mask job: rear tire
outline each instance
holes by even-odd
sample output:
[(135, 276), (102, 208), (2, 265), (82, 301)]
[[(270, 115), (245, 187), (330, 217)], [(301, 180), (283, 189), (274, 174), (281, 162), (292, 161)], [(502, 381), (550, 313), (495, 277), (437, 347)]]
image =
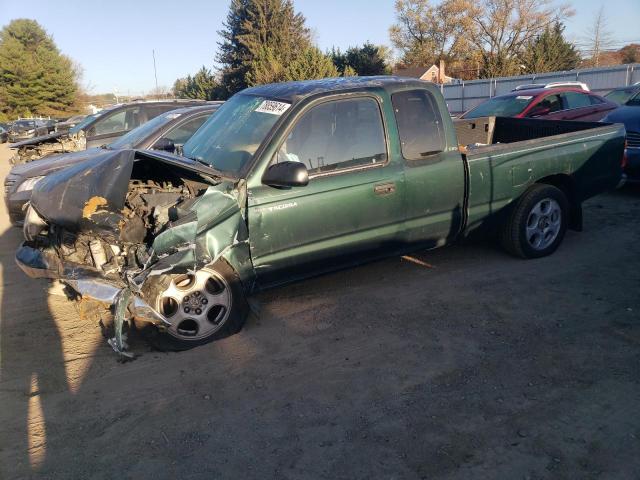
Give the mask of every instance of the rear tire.
[(566, 195), (559, 189), (551, 185), (543, 184), (535, 184), (524, 193), (511, 212), (502, 230), (501, 239), (502, 246), (511, 254), (526, 259), (543, 257), (551, 254), (558, 248), (564, 237), (568, 224), (570, 208)]
[[(244, 291), (238, 275), (226, 261), (218, 261), (215, 265), (199, 270), (195, 276), (185, 275), (172, 275), (168, 288), (161, 292), (156, 300), (156, 309), (172, 322), (172, 326), (166, 331), (160, 331), (155, 327), (147, 327), (143, 331), (149, 341), (156, 349), (164, 351), (182, 351), (232, 335), (240, 331), (246, 320), (249, 310)], [(214, 300), (220, 298), (219, 303)]]

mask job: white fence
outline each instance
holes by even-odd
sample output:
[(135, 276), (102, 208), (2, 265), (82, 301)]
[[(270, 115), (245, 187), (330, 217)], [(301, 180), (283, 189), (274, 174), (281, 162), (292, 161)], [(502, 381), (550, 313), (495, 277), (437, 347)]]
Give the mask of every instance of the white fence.
[(628, 64), (608, 67), (585, 69), (560, 72), (556, 72), (489, 79), (483, 79), (457, 83), (443, 84), (442, 90), (450, 112), (456, 114), (464, 112), (491, 97), (508, 93), (518, 85), (533, 83), (543, 83), (563, 81), (578, 81), (586, 83), (592, 91), (603, 94), (614, 88), (630, 85), (640, 81), (640, 64)]

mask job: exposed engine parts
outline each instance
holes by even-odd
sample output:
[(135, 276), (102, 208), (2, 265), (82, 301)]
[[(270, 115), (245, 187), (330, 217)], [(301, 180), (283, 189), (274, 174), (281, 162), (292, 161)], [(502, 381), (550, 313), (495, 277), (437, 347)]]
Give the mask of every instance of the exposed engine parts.
[[(241, 274), (253, 278), (245, 213), (247, 199), (245, 183), (224, 180), (208, 169), (182, 161), (133, 150), (106, 151), (101, 154), (50, 175), (33, 191), (24, 226), (26, 241), (16, 254), (17, 263), (32, 277), (59, 279), (82, 296), (113, 306), (116, 336), (109, 342), (118, 353), (125, 355), (126, 345), (122, 330), (123, 324), (154, 325), (158, 330), (176, 338), (193, 340), (213, 333), (225, 323), (231, 303), (225, 303), (220, 289), (208, 284), (209, 298), (204, 293), (206, 288), (199, 284), (188, 286), (179, 282), (178, 291), (188, 296), (184, 302), (175, 294), (168, 300), (164, 300), (175, 278), (200, 278), (200, 272), (206, 270), (208, 279), (216, 275), (215, 270), (207, 270), (218, 261), (228, 261)], [(169, 308), (172, 301), (181, 307), (177, 310)], [(192, 286), (193, 293), (185, 293)]]
[(11, 157), (10, 162), (14, 165), (30, 162), (44, 157), (53, 154), (73, 152), (86, 149), (86, 139), (84, 133), (81, 131), (75, 134), (65, 134), (56, 138), (55, 137), (33, 144), (27, 141), (25, 144), (18, 147), (16, 153)]

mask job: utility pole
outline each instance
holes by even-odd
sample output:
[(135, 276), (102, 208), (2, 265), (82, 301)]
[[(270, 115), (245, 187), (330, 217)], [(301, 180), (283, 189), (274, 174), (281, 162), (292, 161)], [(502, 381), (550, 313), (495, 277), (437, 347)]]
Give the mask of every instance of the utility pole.
[(156, 66), (155, 51), (153, 48), (152, 52), (153, 60), (154, 71), (155, 81), (155, 89), (156, 97), (158, 94), (158, 88), (157, 73)]

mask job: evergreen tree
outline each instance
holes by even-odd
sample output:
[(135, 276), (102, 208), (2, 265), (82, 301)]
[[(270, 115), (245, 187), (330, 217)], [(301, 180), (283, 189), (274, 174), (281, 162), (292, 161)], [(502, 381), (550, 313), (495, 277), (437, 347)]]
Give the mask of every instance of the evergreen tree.
[(220, 85), (215, 76), (210, 70), (204, 66), (193, 76), (189, 75), (185, 78), (181, 78), (176, 80), (173, 87), (173, 92), (176, 97), (181, 98), (186, 98), (208, 100), (214, 100), (220, 98)]
[(303, 50), (287, 67), (285, 73), (285, 80), (299, 80), (316, 79), (332, 77), (337, 77), (339, 74), (335, 66), (329, 57), (321, 52), (317, 47), (310, 46)]
[(223, 66), (222, 73), (223, 84), (228, 94), (232, 94), (256, 82), (264, 77), (264, 69), (270, 65), (281, 71), (311, 46), (310, 31), (305, 25), (304, 15), (295, 13), (292, 0), (232, 0), (223, 31), (219, 32), (223, 39), (220, 45), (218, 60)]
[(0, 115), (9, 118), (22, 115), (36, 114), (48, 116), (60, 115), (72, 109), (77, 94), (76, 73), (71, 60), (59, 51), (50, 35), (35, 20), (25, 19), (17, 19), (12, 21), (0, 31)]
[(328, 54), (341, 76), (352, 76), (356, 75), (360, 76), (385, 75), (390, 73), (390, 69), (387, 65), (385, 60), (383, 47), (376, 46), (368, 42), (361, 47), (350, 47), (344, 54), (338, 49), (333, 48)]
[(578, 67), (581, 60), (580, 55), (576, 50), (573, 44), (567, 42), (563, 35), (564, 27), (560, 22), (556, 22), (552, 27), (548, 27), (527, 46), (523, 55), (523, 63), (525, 67), (525, 73), (537, 73), (570, 70)]

